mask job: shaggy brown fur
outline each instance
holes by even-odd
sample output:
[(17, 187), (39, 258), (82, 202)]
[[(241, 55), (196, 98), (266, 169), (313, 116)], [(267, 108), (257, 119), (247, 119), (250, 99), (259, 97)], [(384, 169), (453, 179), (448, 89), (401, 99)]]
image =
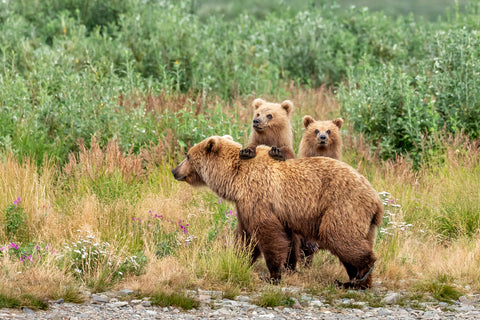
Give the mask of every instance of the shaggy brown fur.
[[(334, 159), (341, 160), (342, 139), (340, 130), (343, 123), (343, 119), (339, 118), (329, 121), (315, 121), (312, 117), (307, 115), (303, 119), (305, 130), (300, 144), (298, 157), (301, 158), (307, 157), (322, 156), (329, 157)], [(310, 265), (312, 261), (314, 253), (318, 250), (318, 246), (314, 243), (306, 241), (300, 237), (301, 247), (305, 261), (305, 265)]]
[[(190, 149), (186, 158), (172, 172), (176, 180), (183, 181), (195, 186), (208, 186), (221, 197), (236, 204), (238, 216), (237, 237), (240, 243), (246, 244), (252, 241), (255, 245), (252, 255), (252, 263), (262, 253), (264, 257), (272, 280), (277, 281), (281, 278), (281, 270), (292, 248), (292, 234), (298, 234), (308, 241), (316, 243), (323, 249), (327, 249), (337, 256), (346, 268), (350, 281), (342, 285), (346, 287), (366, 288), (372, 284), (371, 271), (376, 260), (373, 249), (377, 226), (381, 223), (383, 212), (383, 205), (378, 195), (367, 180), (349, 165), (331, 158), (317, 157), (276, 161), (268, 155), (270, 148), (263, 146), (257, 147), (257, 156), (249, 161), (243, 161), (237, 156), (242, 146), (229, 138), (215, 136), (206, 139)], [(275, 152), (279, 149), (272, 148)]]
[(284, 161), (286, 159), (291, 159), (295, 157), (293, 146), (292, 130), (290, 118), (291, 113), (294, 107), (292, 101), (286, 100), (280, 104), (267, 102), (261, 99), (255, 99), (252, 104), (254, 111), (254, 117), (249, 142), (246, 148), (240, 150), (239, 155), (241, 159), (250, 159), (256, 157), (256, 147), (259, 145), (274, 146), (281, 150), (281, 152), (271, 153), (270, 156), (275, 157), (276, 160)]
[(328, 157), (339, 160), (341, 160), (342, 139), (340, 130), (344, 121), (340, 118), (329, 121), (316, 121), (310, 116), (305, 116), (303, 119), (305, 130), (300, 144), (298, 157), (308, 157), (321, 156)]

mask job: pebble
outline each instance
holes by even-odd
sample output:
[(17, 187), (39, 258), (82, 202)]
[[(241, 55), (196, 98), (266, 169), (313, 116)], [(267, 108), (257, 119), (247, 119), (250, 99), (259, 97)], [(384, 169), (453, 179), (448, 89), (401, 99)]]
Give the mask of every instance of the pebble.
[(381, 300), (383, 304), (390, 305), (396, 304), (399, 302), (400, 298), (400, 294), (396, 292), (393, 292), (389, 293)]
[[(25, 307), (21, 309), (0, 309), (0, 319), (4, 320), (23, 319), (58, 320), (62, 319), (77, 320), (85, 319), (102, 320), (166, 319), (177, 320), (212, 319), (223, 319), (227, 320), (240, 319), (332, 319), (336, 320), (359, 319), (455, 319), (476, 320), (480, 319), (480, 294), (463, 296), (452, 304), (448, 304), (434, 300), (422, 303), (422, 310), (399, 306), (395, 304), (401, 297), (401, 293), (389, 292), (384, 296), (385, 307), (370, 307), (367, 302), (344, 298), (330, 304), (323, 301), (322, 297), (303, 294), (298, 298), (292, 297), (294, 303), (292, 307), (279, 306), (272, 308), (263, 308), (252, 304), (255, 296), (239, 295), (233, 300), (223, 298), (222, 292), (201, 290), (193, 291), (189, 293), (201, 302), (211, 301), (208, 303), (201, 303), (199, 308), (186, 311), (172, 306), (160, 308), (151, 305), (148, 297), (124, 302), (126, 296), (133, 294), (133, 290), (123, 292), (111, 293), (112, 292), (86, 295), (87, 301), (82, 304), (67, 303), (62, 300), (50, 301), (48, 310), (32, 310)], [(352, 308), (344, 307), (350, 304), (359, 306), (362, 308)]]

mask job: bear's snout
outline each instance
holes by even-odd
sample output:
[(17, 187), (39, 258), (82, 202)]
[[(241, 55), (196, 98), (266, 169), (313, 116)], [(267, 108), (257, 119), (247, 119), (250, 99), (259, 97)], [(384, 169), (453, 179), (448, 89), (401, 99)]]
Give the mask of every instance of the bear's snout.
[(180, 167), (177, 167), (171, 170), (171, 171), (175, 179), (175, 180), (180, 181), (184, 181), (186, 177), (185, 175), (180, 174), (178, 168)]
[(322, 144), (327, 144), (328, 142), (328, 135), (324, 133), (322, 133), (317, 136), (318, 140), (318, 143), (324, 145)]

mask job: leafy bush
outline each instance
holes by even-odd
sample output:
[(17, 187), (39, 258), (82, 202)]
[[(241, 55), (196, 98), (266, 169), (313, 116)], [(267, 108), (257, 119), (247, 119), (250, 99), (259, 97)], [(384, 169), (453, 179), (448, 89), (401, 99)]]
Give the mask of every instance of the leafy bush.
[(343, 9), (335, 4), (326, 3), (290, 10), (282, 3), (263, 18), (242, 14), (230, 20), (211, 18), (201, 19), (193, 1), (89, 1), (87, 5), (80, 1), (49, 0), (40, 2), (8, 1), (0, 3), (0, 56), (4, 67), (0, 71), (0, 148), (21, 156), (34, 155), (39, 165), (46, 156), (64, 162), (70, 152), (78, 150), (77, 140), (89, 141), (91, 134), (102, 132), (101, 146), (115, 137), (123, 150), (139, 151), (142, 145), (164, 141), (169, 132), (173, 134), (173, 151), (187, 147), (212, 134), (228, 134), (241, 139), (245, 131), (237, 110), (227, 110), (223, 102), (199, 105), (191, 101), (171, 110), (154, 111), (148, 107), (148, 98), (160, 92), (165, 95), (188, 93), (193, 97), (217, 96), (223, 101), (265, 94), (287, 95), (287, 83), (316, 87), (325, 84), (338, 89), (343, 116), (377, 148), (385, 159), (400, 153), (409, 153), (418, 164), (427, 149), (434, 155), (440, 149), (431, 140), (442, 128), (451, 133), (464, 132), (476, 139), (480, 130), (480, 95), (478, 87), (478, 4), (470, 4), (464, 13), (456, 12), (444, 21), (427, 22), (413, 16), (393, 18), (364, 8)]

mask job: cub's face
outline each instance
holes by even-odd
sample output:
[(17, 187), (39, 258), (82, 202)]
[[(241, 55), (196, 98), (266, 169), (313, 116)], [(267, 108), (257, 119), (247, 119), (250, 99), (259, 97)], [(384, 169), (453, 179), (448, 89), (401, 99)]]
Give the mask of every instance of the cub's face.
[(304, 116), (303, 122), (305, 127), (305, 131), (304, 135), (308, 140), (316, 143), (317, 147), (321, 148), (325, 148), (341, 139), (341, 135), (340, 130), (344, 121), (340, 118), (330, 121), (315, 121), (311, 116)]
[(286, 100), (280, 104), (272, 103), (267, 102), (261, 99), (257, 99), (253, 100), (254, 114), (252, 126), (254, 130), (258, 133), (262, 133), (270, 128), (285, 126), (285, 123), (289, 123), (289, 118), (290, 114), (293, 109), (293, 104), (290, 100)]

